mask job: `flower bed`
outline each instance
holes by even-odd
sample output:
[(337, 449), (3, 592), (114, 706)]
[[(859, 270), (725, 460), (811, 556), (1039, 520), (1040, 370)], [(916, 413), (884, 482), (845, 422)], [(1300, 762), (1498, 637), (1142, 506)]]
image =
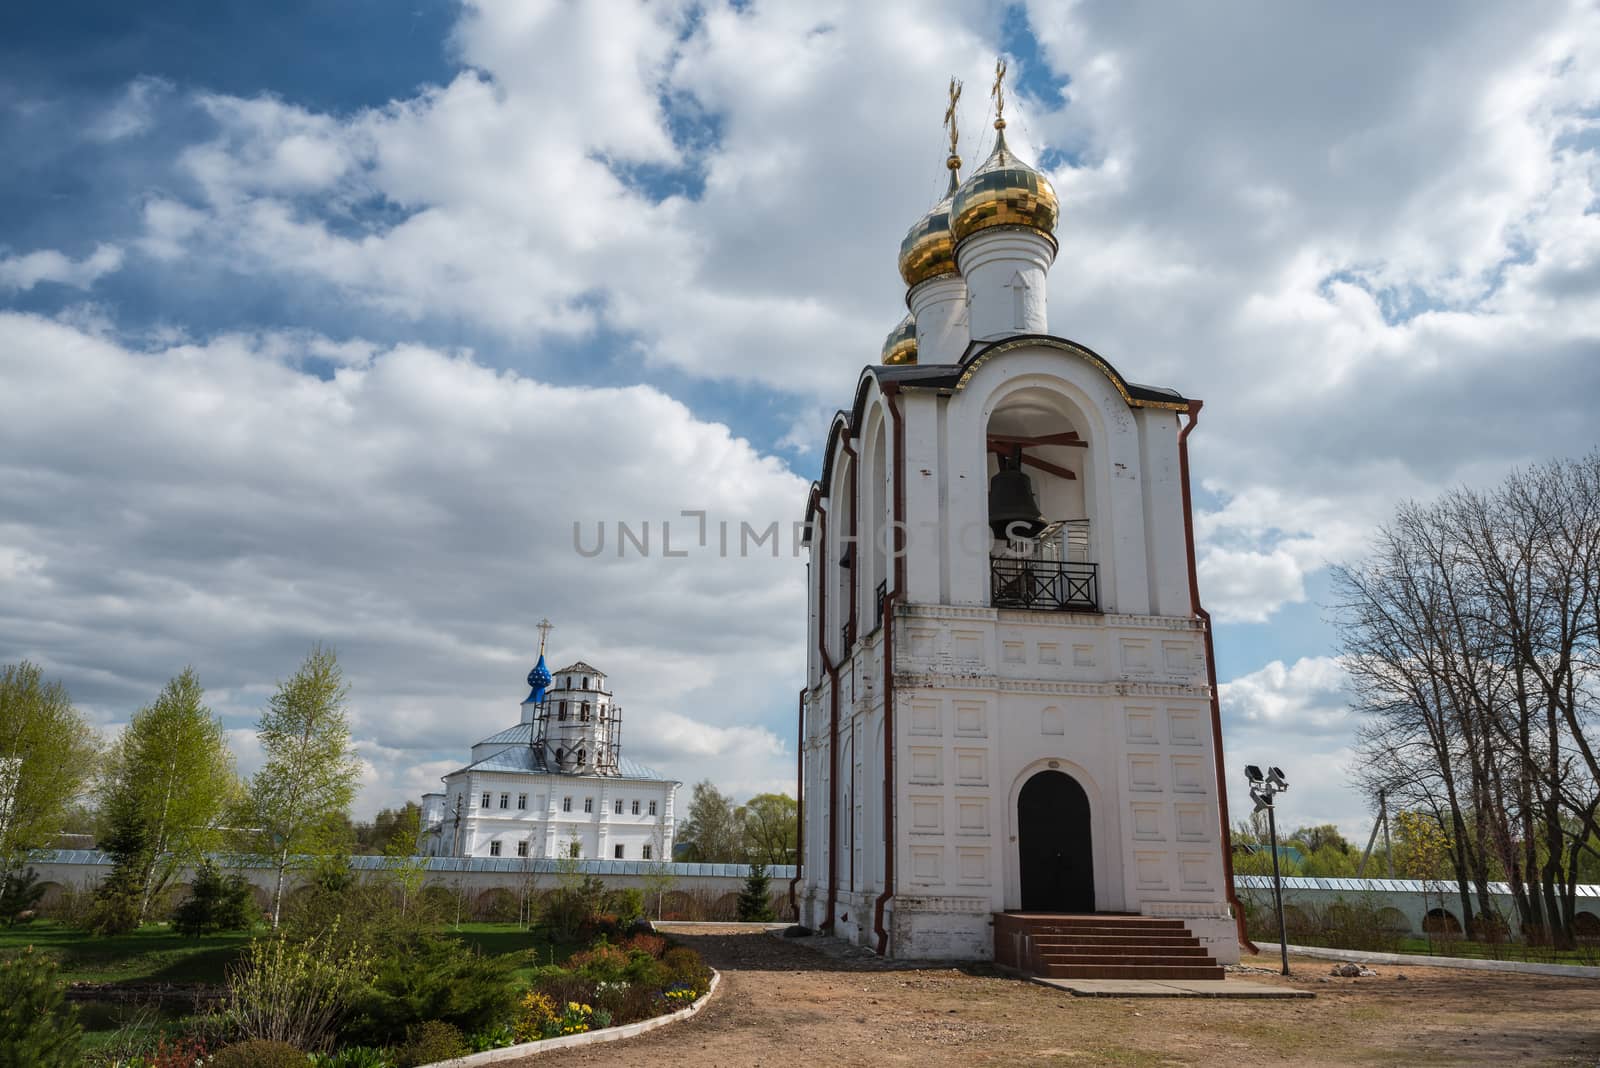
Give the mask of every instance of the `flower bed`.
[[(138, 1051), (95, 1058), (105, 1068), (228, 1068), (238, 1065), (310, 1065), (316, 1068), (401, 1068), (440, 1063), (489, 1063), (500, 1050), (516, 1050), (516, 1055), (594, 1040), (592, 1034), (624, 1037), (691, 1013), (715, 984), (715, 975), (695, 952), (645, 930), (617, 940), (614, 927), (561, 964), (533, 965), (516, 971), (522, 983), (513, 983), (505, 969), (498, 974), (509, 985), (498, 1002), (485, 994), (495, 977), (466, 973), (448, 959), (433, 960), (437, 947), (411, 957), (397, 973), (393, 963), (381, 969), (345, 948), (337, 951), (313, 937), (300, 943), (267, 938), (248, 952), (230, 985), (228, 1006), (215, 1015), (188, 1018), (180, 1033), (162, 1035)], [(449, 998), (439, 1001), (439, 969), (465, 979), (466, 993), (447, 981)], [(315, 1013), (282, 1012), (284, 1005), (299, 1001)], [(480, 1025), (466, 1030), (452, 1020), (476, 1019)], [(433, 979), (419, 978), (419, 971), (433, 973)], [(414, 1019), (397, 1033), (398, 1022)]]

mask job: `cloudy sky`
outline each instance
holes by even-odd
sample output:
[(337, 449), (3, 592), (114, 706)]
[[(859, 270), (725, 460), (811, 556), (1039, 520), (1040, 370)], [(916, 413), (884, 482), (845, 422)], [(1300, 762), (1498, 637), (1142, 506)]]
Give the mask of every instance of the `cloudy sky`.
[[(0, 479), (0, 661), (34, 659), (99, 723), (112, 729), (187, 663), (196, 666), (249, 771), (258, 709), (316, 640), (341, 652), (367, 775), (362, 814), (433, 787), (473, 740), (515, 720), (541, 617), (554, 620), (552, 666), (581, 656), (608, 671), (625, 710), (628, 753), (689, 783), (708, 776), (739, 795), (792, 787), (794, 699), (803, 676), (803, 563), (789, 553), (738, 555), (737, 527), (798, 518), (827, 423), (903, 311), (897, 241), (942, 189), (944, 84), (963, 77), (967, 158), (980, 154), (993, 56), (1009, 56), (1016, 86), (1008, 135), (1052, 176), (1064, 207), (1051, 295), (1052, 330), (1095, 348), (1133, 379), (1169, 385), (1208, 402), (1193, 442), (1203, 594), (1215, 616), (1229, 764), (1280, 762), (1298, 787), (1284, 803), (1289, 823), (1335, 821), (1364, 838), (1369, 816), (1344, 786), (1352, 730), (1327, 611), (1327, 564), (1352, 557), (1397, 501), (1592, 447), (1600, 362), (1600, 14), (1592, 3), (1296, 5), (1275, 3), (612, 3), (174, 0), (10, 6), (0, 17)], [(652, 527), (651, 556), (616, 556), (616, 522)], [(575, 552), (573, 524), (606, 525), (605, 552)]]

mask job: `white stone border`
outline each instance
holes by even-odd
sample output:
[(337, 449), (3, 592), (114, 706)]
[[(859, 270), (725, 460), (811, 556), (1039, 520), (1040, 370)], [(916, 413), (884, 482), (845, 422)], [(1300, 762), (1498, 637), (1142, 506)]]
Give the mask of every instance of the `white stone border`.
[[(1600, 967), (1505, 960), (1359, 951), (1317, 947), (1306, 947), (1291, 944), (1287, 946), (1289, 953), (1333, 960), (1342, 960), (1360, 963), (1380, 963), (1421, 967), (1437, 967), (1506, 972), (1595, 979), (1600, 980)], [(1263, 953), (1270, 948), (1263, 942)]]
[(506, 1061), (550, 1051), (604, 1043), (632, 1037), (693, 1017), (709, 1003), (720, 985), (720, 973), (713, 968), (711, 982), (706, 994), (687, 1007), (672, 1013), (625, 1025), (621, 1025), (574, 1035), (547, 1039), (491, 1050), (433, 1063), (423, 1068), (469, 1068)]

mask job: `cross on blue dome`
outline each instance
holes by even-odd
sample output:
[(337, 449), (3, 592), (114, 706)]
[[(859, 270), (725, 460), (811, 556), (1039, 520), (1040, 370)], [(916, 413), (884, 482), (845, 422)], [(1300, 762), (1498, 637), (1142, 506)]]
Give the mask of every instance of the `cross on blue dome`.
[(545, 693), (552, 681), (552, 676), (547, 667), (542, 652), (537, 663), (527, 676), (527, 680), (532, 690), (525, 703), (530, 702), (537, 704), (543, 702), (545, 698)]

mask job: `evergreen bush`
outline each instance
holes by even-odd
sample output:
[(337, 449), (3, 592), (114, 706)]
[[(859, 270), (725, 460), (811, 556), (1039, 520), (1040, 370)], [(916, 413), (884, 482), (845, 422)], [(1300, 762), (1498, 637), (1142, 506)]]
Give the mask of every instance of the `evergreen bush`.
[(353, 1040), (377, 1043), (393, 1042), (427, 1020), (439, 1020), (466, 1032), (476, 1031), (511, 1016), (516, 991), (512, 978), (513, 960), (478, 954), (454, 939), (432, 935), (393, 943), (381, 949), (373, 977), (357, 997), (351, 1021), (343, 1033)]
[(750, 870), (745, 885), (738, 898), (738, 917), (740, 921), (755, 922), (770, 922), (774, 920), (774, 914), (771, 908), (769, 882), (765, 864), (759, 861), (750, 863)]
[(174, 912), (173, 926), (179, 933), (196, 937), (220, 931), (245, 929), (253, 925), (253, 912), (250, 887), (243, 877), (236, 873), (225, 878), (211, 861), (204, 861), (198, 870), (188, 898)]
[(30, 948), (0, 960), (0, 1068), (76, 1068), (81, 1062), (82, 1031), (75, 1018), (75, 1012), (65, 1002), (63, 985), (58, 981), (56, 963), (39, 956)]
[(21, 872), (9, 872), (0, 878), (0, 918), (8, 927), (30, 921), (46, 888), (39, 884), (36, 871), (31, 867)]

